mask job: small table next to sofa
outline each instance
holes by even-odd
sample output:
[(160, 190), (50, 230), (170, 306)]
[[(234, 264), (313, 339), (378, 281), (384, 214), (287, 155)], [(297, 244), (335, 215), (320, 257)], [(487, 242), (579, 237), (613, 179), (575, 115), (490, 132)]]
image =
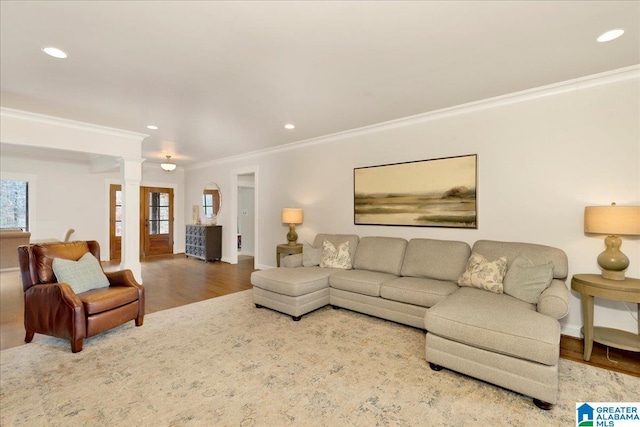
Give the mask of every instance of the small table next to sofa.
[(298, 254), (302, 253), (303, 249), (303, 244), (298, 244), (290, 245), (287, 243), (277, 245), (276, 253), (277, 255), (277, 267), (280, 267), (281, 255), (291, 255)]
[(573, 276), (571, 283), (572, 289), (581, 293), (581, 301), (583, 318), (584, 352), (584, 361), (590, 361), (594, 341), (609, 346), (635, 352), (640, 352), (640, 315), (638, 320), (638, 334), (611, 328), (594, 327), (594, 296), (612, 300), (629, 302), (638, 304), (638, 314), (640, 314), (640, 279), (628, 278), (624, 280), (608, 280), (597, 274), (578, 274)]

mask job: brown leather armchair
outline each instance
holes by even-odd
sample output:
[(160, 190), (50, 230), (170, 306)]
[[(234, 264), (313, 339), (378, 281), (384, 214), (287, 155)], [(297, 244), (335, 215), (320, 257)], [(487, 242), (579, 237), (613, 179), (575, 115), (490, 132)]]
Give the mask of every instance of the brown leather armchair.
[(83, 340), (134, 319), (136, 326), (142, 326), (145, 308), (144, 287), (137, 283), (131, 271), (127, 270), (105, 273), (110, 283), (109, 287), (94, 289), (76, 295), (67, 283), (58, 283), (52, 268), (54, 258), (62, 258), (76, 261), (89, 251), (99, 260), (100, 256), (100, 247), (97, 241), (74, 241), (45, 243), (19, 246), (18, 251), (19, 262), (23, 285), (25, 310), (24, 319), (26, 333), (24, 342), (31, 342), (35, 333), (43, 334), (70, 340), (72, 352), (76, 353), (82, 350)]

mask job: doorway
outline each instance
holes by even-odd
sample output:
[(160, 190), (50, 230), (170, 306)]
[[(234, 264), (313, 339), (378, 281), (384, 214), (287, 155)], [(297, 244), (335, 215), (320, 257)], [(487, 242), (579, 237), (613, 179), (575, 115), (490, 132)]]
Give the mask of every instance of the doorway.
[[(259, 241), (260, 233), (259, 227), (260, 223), (258, 219), (260, 215), (259, 202), (260, 198), (259, 193), (259, 168), (257, 165), (231, 170), (230, 200), (229, 207), (231, 215), (229, 219), (230, 224), (230, 228), (233, 232), (228, 234), (225, 238), (225, 245), (227, 249), (228, 258), (227, 259), (229, 263), (234, 264), (238, 263), (238, 247), (239, 219), (242, 214), (242, 209), (239, 205), (240, 194), (240, 188), (245, 187), (244, 180), (249, 179), (253, 181), (253, 230), (247, 230), (247, 234), (252, 234), (254, 263), (254, 268), (258, 268), (260, 255), (259, 251), (260, 245)], [(245, 242), (245, 233), (243, 232), (241, 245), (243, 249), (247, 249)]]
[(237, 220), (238, 230), (238, 255), (254, 256), (255, 216), (255, 205), (254, 174), (238, 176), (238, 216)]
[[(140, 259), (152, 256), (173, 254), (173, 225), (174, 221), (173, 208), (173, 189), (157, 187), (140, 187)], [(111, 184), (110, 191), (110, 259), (115, 260), (121, 259), (122, 213), (122, 196), (121, 185)]]

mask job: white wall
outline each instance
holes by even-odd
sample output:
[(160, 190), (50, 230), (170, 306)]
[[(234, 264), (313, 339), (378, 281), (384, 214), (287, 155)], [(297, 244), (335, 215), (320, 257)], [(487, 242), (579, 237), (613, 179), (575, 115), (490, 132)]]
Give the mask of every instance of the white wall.
[[(59, 159), (38, 158), (32, 155), (3, 151), (0, 156), (0, 168), (2, 179), (18, 179), (25, 178), (31, 181), (29, 192), (35, 203), (30, 206), (30, 228), (32, 240), (55, 238), (60, 239), (67, 228), (75, 228), (72, 240), (96, 240), (100, 243), (102, 260), (109, 260), (109, 184), (120, 184), (120, 173), (116, 171), (108, 173), (91, 173), (89, 165), (83, 162)], [(174, 187), (174, 253), (184, 252), (184, 172), (181, 168), (169, 174), (161, 170), (158, 165), (143, 165), (141, 186)]]
[[(186, 170), (185, 213), (197, 200), (205, 182), (215, 180), (228, 195), (231, 171), (252, 166), (259, 166), (258, 224), (259, 242), (255, 252), (257, 267), (274, 267), (276, 245), (285, 241), (287, 227), (280, 222), (280, 211), (283, 206), (303, 207), (305, 214), (305, 223), (297, 227), (300, 241), (312, 241), (316, 233), (321, 232), (460, 240), (473, 244), (478, 238), (537, 243), (563, 248), (569, 259), (569, 276), (580, 273), (599, 273), (595, 258), (603, 249), (603, 237), (586, 237), (583, 232), (583, 210), (586, 205), (605, 205), (615, 200), (620, 205), (640, 205), (640, 90), (637, 68), (631, 78), (600, 77), (522, 94), (389, 124), (245, 156), (197, 166)], [(418, 227), (355, 226), (353, 222), (353, 168), (478, 153), (478, 230)], [(596, 320), (598, 324), (636, 331), (637, 323), (622, 303), (597, 301)], [(563, 333), (578, 336), (581, 320), (579, 295), (573, 294), (569, 315), (563, 319)], [(627, 276), (640, 278), (640, 239), (624, 238), (623, 250), (632, 261)], [(222, 207), (219, 224), (228, 221), (230, 206)], [(231, 246), (224, 244), (223, 257), (228, 257)]]

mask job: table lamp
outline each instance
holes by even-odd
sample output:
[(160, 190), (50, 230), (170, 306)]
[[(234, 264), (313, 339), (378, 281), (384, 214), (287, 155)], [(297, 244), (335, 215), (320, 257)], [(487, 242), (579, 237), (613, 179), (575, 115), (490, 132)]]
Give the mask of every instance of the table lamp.
[(584, 219), (584, 229), (585, 233), (606, 234), (605, 242), (606, 248), (597, 258), (598, 264), (602, 269), (602, 277), (611, 280), (625, 280), (625, 271), (629, 265), (629, 258), (619, 250), (623, 240), (618, 235), (640, 235), (640, 206), (617, 206), (614, 202), (610, 206), (590, 206), (585, 208)]
[(282, 223), (289, 225), (289, 231), (287, 235), (288, 244), (292, 246), (296, 245), (298, 236), (295, 230), (295, 225), (303, 223), (303, 210), (299, 208), (282, 208)]

